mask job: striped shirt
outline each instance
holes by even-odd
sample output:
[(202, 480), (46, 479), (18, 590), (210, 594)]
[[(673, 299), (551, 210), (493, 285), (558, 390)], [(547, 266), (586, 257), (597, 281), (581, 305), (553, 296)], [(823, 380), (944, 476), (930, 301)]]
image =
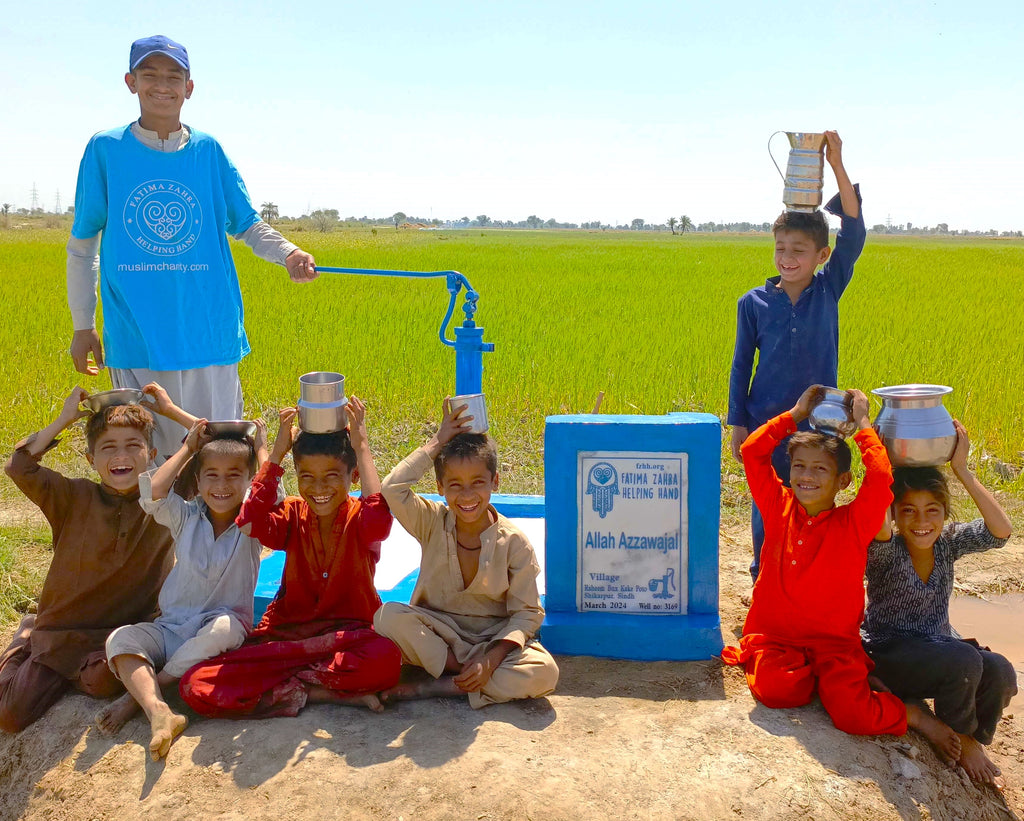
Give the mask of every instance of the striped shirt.
[(945, 526), (933, 547), (934, 565), (927, 582), (923, 582), (914, 569), (909, 552), (901, 536), (895, 534), (887, 541), (873, 541), (869, 547), (866, 571), (868, 604), (861, 634), (866, 645), (880, 646), (900, 638), (960, 638), (949, 623), (948, 609), (954, 581), (954, 562), (965, 555), (1002, 547), (1008, 539), (992, 536), (982, 518), (968, 523), (951, 523)]

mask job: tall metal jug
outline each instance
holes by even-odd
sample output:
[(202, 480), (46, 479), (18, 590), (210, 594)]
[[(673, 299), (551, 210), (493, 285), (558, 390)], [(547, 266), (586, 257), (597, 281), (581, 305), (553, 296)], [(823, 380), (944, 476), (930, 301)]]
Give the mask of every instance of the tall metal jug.
[[(823, 152), (826, 142), (826, 136), (822, 133), (776, 131), (769, 137), (769, 153), (784, 183), (783, 200), (786, 210), (808, 212), (814, 212), (822, 204), (823, 175), (824, 161)], [(785, 133), (791, 145), (785, 176), (771, 152), (771, 139), (779, 133)]]

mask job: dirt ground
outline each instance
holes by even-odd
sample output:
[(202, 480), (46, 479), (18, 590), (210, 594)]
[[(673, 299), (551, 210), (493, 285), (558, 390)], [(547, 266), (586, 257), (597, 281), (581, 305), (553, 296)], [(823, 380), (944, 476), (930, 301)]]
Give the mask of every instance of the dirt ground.
[[(98, 734), (90, 722), (101, 704), (79, 694), (66, 697), (40, 721), (18, 736), (0, 735), (0, 819), (352, 819), (793, 819), (1007, 819), (1024, 812), (1024, 710), (1005, 715), (990, 753), (1009, 783), (1004, 795), (972, 785), (963, 772), (942, 766), (922, 736), (852, 738), (834, 728), (818, 702), (796, 710), (768, 710), (751, 699), (741, 672), (715, 660), (689, 663), (636, 663), (581, 657), (559, 657), (563, 678), (550, 698), (472, 710), (461, 699), (402, 703), (379, 715), (353, 708), (314, 706), (296, 718), (237, 722), (196, 718), (159, 765), (147, 758), (148, 725), (137, 717), (113, 740)], [(745, 613), (740, 597), (749, 591), (747, 529), (728, 526), (720, 536), (723, 640), (734, 644)], [(1003, 550), (959, 563), (960, 587), (980, 595), (1024, 590), (1024, 541), (1018, 538)]]

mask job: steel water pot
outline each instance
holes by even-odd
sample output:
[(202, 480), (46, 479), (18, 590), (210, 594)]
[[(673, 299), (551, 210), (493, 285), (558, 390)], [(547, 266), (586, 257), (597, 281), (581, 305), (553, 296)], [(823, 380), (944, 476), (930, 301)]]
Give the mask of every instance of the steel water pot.
[(812, 429), (819, 432), (828, 434), (841, 438), (846, 438), (856, 431), (857, 427), (852, 415), (852, 400), (847, 391), (834, 388), (825, 388), (821, 401), (812, 408), (809, 415), (809, 422)]
[(298, 423), (301, 430), (310, 433), (330, 433), (344, 429), (347, 425), (347, 415), (345, 410), (348, 400), (344, 393), (344, 376), (336, 372), (311, 372), (300, 376), (300, 398), (297, 404), (298, 410)]
[(466, 415), (470, 415), (474, 418), (470, 422), (469, 433), (486, 433), (489, 427), (485, 397), (483, 393), (471, 394), (452, 396), (451, 405), (453, 409), (466, 407)]
[(875, 389), (871, 392), (881, 398), (884, 404), (874, 422), (874, 427), (885, 445), (892, 465), (896, 467), (938, 466), (950, 460), (956, 445), (957, 436), (953, 421), (943, 404), (943, 398), (954, 390), (948, 386), (924, 384), (906, 384)]
[[(806, 212), (813, 212), (822, 204), (824, 156), (823, 151), (827, 140), (823, 133), (776, 131), (769, 139), (769, 153), (784, 183), (783, 200), (786, 210)], [(791, 146), (785, 175), (771, 153), (771, 139), (779, 133), (785, 133)]]

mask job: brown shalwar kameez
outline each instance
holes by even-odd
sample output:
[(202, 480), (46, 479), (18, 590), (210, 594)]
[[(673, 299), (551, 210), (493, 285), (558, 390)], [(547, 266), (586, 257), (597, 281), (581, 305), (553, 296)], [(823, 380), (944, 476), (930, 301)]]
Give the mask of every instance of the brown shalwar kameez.
[(174, 561), (171, 533), (140, 508), (138, 491), (122, 496), (91, 480), (67, 478), (43, 465), (22, 446), (9, 459), (4, 469), (23, 493), (42, 510), (52, 529), (53, 555), (40, 597), (36, 616), (24, 619), (11, 645), (0, 656), (0, 729), (16, 733), (36, 720), (71, 686), (98, 697), (109, 697), (120, 690), (120, 685), (106, 667), (103, 653), (106, 637), (116, 627), (155, 618), (159, 590)]

